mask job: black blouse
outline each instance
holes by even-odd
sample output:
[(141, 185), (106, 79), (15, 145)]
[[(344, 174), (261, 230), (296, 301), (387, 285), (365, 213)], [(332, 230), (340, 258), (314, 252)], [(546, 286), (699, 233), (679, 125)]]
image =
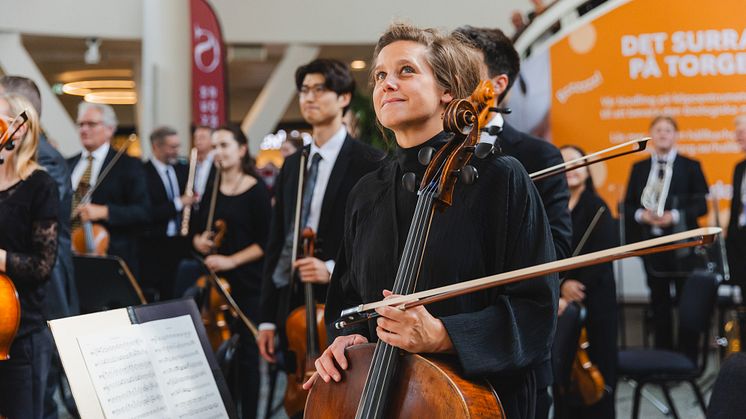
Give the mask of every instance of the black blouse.
[(58, 208), (59, 204), (57, 187), (53, 179), (45, 171), (36, 170), (27, 179), (20, 181), (6, 190), (0, 191), (0, 248), (7, 251), (6, 266), (7, 270), (5, 274), (11, 278), (18, 291), (21, 308), (21, 319), (18, 338), (45, 327), (43, 311), (45, 298), (45, 283), (49, 278), (56, 258), (58, 231)]
[[(472, 160), (480, 175), (474, 185), (456, 184), (452, 206), (434, 214), (416, 290), (424, 290), (555, 260), (551, 231), (538, 194), (520, 163), (512, 157), (501, 155), (483, 160)], [(440, 147), (449, 138), (442, 133), (420, 146), (398, 150), (396, 160), (361, 179), (349, 196), (344, 240), (330, 283), (325, 315), (331, 340), (339, 333), (331, 325), (339, 316), (342, 309), (382, 299), (382, 290), (392, 288), (408, 229), (413, 215), (417, 197), (400, 186), (402, 173), (413, 171), (420, 180), (425, 168), (417, 162), (417, 154), (423, 146)], [(486, 376), (507, 371), (519, 371), (548, 359), (556, 318), (558, 295), (558, 280), (556, 274), (542, 277), (455, 298), (427, 306), (427, 310), (444, 323), (464, 372), (468, 376)], [(366, 326), (345, 329), (343, 334), (360, 333), (375, 342), (375, 321)]]
[[(265, 250), (271, 215), (271, 203), (268, 189), (262, 181), (258, 180), (257, 184), (241, 194), (230, 196), (218, 191), (215, 209), (214, 220), (224, 220), (227, 225), (227, 231), (223, 241), (217, 253), (221, 255), (230, 255), (242, 250), (256, 243)], [(231, 292), (239, 305), (243, 309), (247, 298), (259, 296), (264, 257), (260, 259), (241, 265), (229, 271), (219, 273), (220, 277), (225, 277), (231, 285)], [(209, 207), (209, 199), (211, 192), (211, 188), (204, 194), (207, 205), (200, 205), (200, 231), (205, 231)]]

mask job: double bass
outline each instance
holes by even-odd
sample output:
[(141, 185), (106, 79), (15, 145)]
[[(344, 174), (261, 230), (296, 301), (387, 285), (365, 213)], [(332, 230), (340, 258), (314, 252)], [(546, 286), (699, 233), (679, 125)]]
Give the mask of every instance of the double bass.
[[(19, 328), (21, 313), (20, 303), (18, 293), (13, 282), (10, 277), (0, 272), (0, 361), (8, 360), (10, 348)], [(14, 146), (12, 138), (15, 134), (26, 122), (28, 118), (25, 112), (23, 112), (9, 124), (4, 119), (0, 119), (0, 150), (5, 149), (12, 150)], [(0, 158), (0, 164), (5, 162)]]

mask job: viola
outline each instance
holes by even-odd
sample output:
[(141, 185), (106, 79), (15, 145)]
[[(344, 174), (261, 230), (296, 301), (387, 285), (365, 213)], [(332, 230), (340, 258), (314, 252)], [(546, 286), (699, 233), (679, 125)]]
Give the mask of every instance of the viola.
[[(222, 343), (230, 339), (231, 333), (227, 318), (230, 314), (231, 308), (225, 300), (218, 289), (218, 286), (211, 280), (210, 275), (204, 275), (197, 279), (196, 285), (204, 299), (201, 308), (201, 315), (204, 326), (213, 350), (217, 350)], [(222, 220), (216, 220), (214, 224), (213, 243), (215, 244), (213, 252), (221, 245), (227, 230), (227, 224)], [(223, 289), (230, 294), (230, 286), (226, 279), (222, 278), (217, 278)]]
[(587, 406), (595, 404), (604, 396), (606, 389), (604, 378), (596, 366), (591, 361), (587, 351), (588, 347), (590, 346), (585, 326), (583, 326), (579, 337), (578, 348), (572, 367), (571, 374), (571, 391), (580, 396), (580, 400)]
[[(19, 328), (21, 314), (20, 303), (18, 293), (11, 278), (4, 274), (0, 273), (0, 361), (9, 360), (9, 356), (10, 348)], [(9, 124), (4, 119), (0, 119), (0, 150), (5, 149), (11, 150), (14, 146), (13, 141), (13, 136), (28, 119), (26, 113), (24, 111)], [(0, 164), (4, 163), (1, 157), (0, 159)]]
[[(376, 344), (357, 345), (347, 349), (348, 369), (342, 372), (342, 381), (326, 383), (318, 379), (309, 394), (305, 411), (306, 418), (354, 417), (359, 418), (388, 418), (411, 417), (427, 412), (427, 416), (456, 418), (477, 417), (505, 417), (499, 399), (485, 380), (468, 381), (460, 377), (454, 359), (446, 356), (401, 354), (400, 350), (379, 340)], [(468, 100), (457, 100), (450, 103), (444, 113), (444, 129), (455, 134), (452, 139), (432, 156), (419, 189), (418, 202), (397, 273), (393, 288), (395, 294), (405, 295), (413, 293), (427, 238), (427, 231), (436, 209), (444, 209), (451, 205), (455, 184), (459, 176), (466, 184), (476, 179), (476, 170), (466, 164), (475, 152), (479, 134), (476, 109)]]
[[(102, 256), (107, 256), (110, 239), (109, 231), (101, 224), (87, 220), (82, 222), (80, 227), (74, 228), (71, 233), (72, 250), (77, 254), (83, 255)], [(78, 216), (79, 209), (82, 205), (91, 204), (93, 194), (128, 148), (137, 138), (132, 134), (117, 152), (110, 162), (101, 171), (97, 179), (96, 184), (89, 189), (81, 199), (78, 208), (74, 208), (73, 217)]]
[[(284, 401), (284, 405), (287, 415), (292, 417), (303, 411), (308, 392), (302, 388), (302, 384), (309, 379), (315, 370), (314, 362), (327, 347), (327, 337), (324, 322), (324, 304), (317, 304), (314, 294), (313, 284), (305, 282), (304, 287), (304, 298), (305, 304), (293, 310), (286, 320), (286, 330), (289, 352), (295, 356), (295, 370), (289, 373)], [(315, 253), (315, 242), (316, 236), (311, 228), (305, 227), (302, 236), (304, 243), (302, 257), (312, 257)], [(308, 327), (309, 324), (316, 327)]]

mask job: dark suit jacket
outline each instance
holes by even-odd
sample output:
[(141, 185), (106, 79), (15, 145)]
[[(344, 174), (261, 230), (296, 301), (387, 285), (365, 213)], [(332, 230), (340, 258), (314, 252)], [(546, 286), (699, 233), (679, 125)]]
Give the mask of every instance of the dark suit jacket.
[(57, 258), (47, 286), (47, 319), (54, 319), (79, 314), (79, 305), (77, 291), (74, 279), (70, 233), (70, 220), (72, 193), (72, 188), (68, 172), (67, 163), (63, 156), (47, 141), (43, 134), (40, 138), (38, 153), (38, 161), (56, 182), (60, 198), (59, 215), (59, 226)]
[[(147, 188), (151, 206), (150, 214), (151, 218), (150, 223), (146, 229), (146, 236), (153, 237), (166, 237), (167, 232), (168, 222), (177, 215), (177, 211), (172, 199), (168, 199), (168, 194), (162, 180), (160, 175), (152, 162), (148, 160), (143, 166), (145, 171)], [(173, 165), (178, 184), (179, 193), (184, 194), (188, 176), (188, 165), (181, 163)], [(177, 231), (181, 228), (177, 225)]]
[(741, 198), (741, 191), (746, 185), (742, 184), (744, 172), (746, 169), (746, 160), (742, 160), (735, 168), (733, 178), (733, 196), (731, 201), (730, 214), (730, 218), (728, 226), (728, 233), (726, 241), (730, 272), (732, 280), (740, 284), (746, 284), (746, 262), (743, 257), (746, 253), (746, 228), (738, 228), (738, 222), (739, 214), (743, 213), (743, 204)]
[[(665, 210), (677, 209), (680, 214), (680, 220), (678, 225), (663, 229), (663, 234), (670, 234), (675, 231), (682, 231), (698, 227), (697, 218), (707, 213), (706, 195), (708, 191), (708, 186), (699, 162), (677, 153), (674, 161), (672, 177), (668, 194), (665, 205)], [(625, 201), (625, 208), (626, 242), (630, 243), (650, 238), (652, 234), (650, 226), (637, 223), (634, 218), (636, 210), (642, 208), (640, 201), (644, 189), (651, 169), (652, 159), (648, 158), (637, 162), (633, 166), (628, 183)]]
[[(383, 154), (378, 150), (356, 140), (348, 135), (345, 140), (333, 167), (323, 199), (317, 234), (317, 248), (316, 257), (324, 261), (335, 259), (343, 238), (345, 208), (348, 194), (361, 177), (379, 167), (383, 160)], [(265, 253), (265, 268), (262, 287), (260, 322), (273, 323), (282, 328), (290, 311), (291, 287), (276, 288), (272, 276), (293, 219), (296, 199), (301, 150), (286, 159), (275, 183), (275, 195), (276, 201), (274, 206), (269, 239)], [(314, 286), (314, 294), (319, 302), (325, 299), (327, 286)], [(307, 152), (310, 147), (304, 147)]]
[[(565, 175), (557, 175), (534, 182), (543, 202), (550, 225), (557, 259), (563, 259), (569, 257), (572, 253), (571, 245), (572, 237), (572, 221), (569, 209), (569, 191)], [(519, 131), (505, 123), (499, 136), (502, 152), (519, 160), (529, 174), (564, 162), (561, 154), (555, 146), (544, 140)]]
[[(122, 257), (127, 263), (131, 270), (137, 270), (137, 246), (136, 237), (150, 220), (150, 205), (142, 163), (137, 159), (130, 157), (124, 154), (112, 168), (108, 175), (101, 182), (92, 196), (92, 203), (108, 206), (109, 218), (103, 224), (110, 234), (109, 254)], [(70, 174), (80, 159), (81, 153), (67, 160)], [(102, 166), (102, 171), (114, 157), (116, 151), (111, 147)]]

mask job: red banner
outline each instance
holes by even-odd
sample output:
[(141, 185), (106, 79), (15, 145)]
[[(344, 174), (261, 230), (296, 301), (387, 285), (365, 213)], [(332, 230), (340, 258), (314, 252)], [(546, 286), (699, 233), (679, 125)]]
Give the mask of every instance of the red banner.
[(203, 125), (215, 128), (226, 123), (227, 107), (227, 98), (225, 86), (225, 61), (224, 46), (220, 26), (214, 12), (206, 0), (190, 0), (192, 52), (192, 82), (193, 124), (198, 125)]

